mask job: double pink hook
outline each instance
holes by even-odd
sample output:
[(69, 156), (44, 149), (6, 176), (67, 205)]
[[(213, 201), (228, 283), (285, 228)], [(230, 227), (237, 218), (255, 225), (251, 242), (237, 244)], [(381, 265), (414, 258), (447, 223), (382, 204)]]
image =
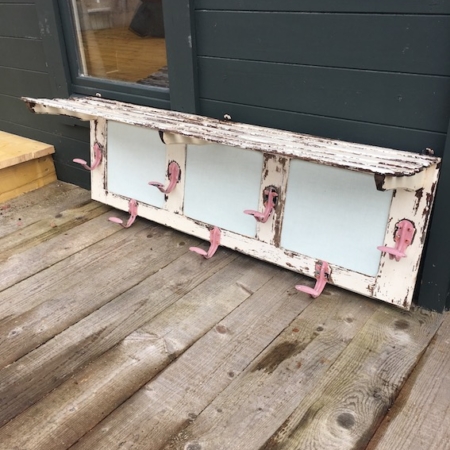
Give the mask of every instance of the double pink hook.
[(221, 231), (218, 227), (214, 227), (210, 232), (210, 243), (211, 243), (210, 247), (207, 252), (200, 248), (196, 247), (190, 247), (189, 250), (201, 255), (202, 256), (206, 259), (210, 258), (214, 255), (220, 244), (221, 232)]
[(406, 257), (406, 249), (411, 243), (413, 239), (415, 232), (415, 228), (413, 223), (407, 219), (403, 219), (396, 224), (396, 229), (394, 237), (395, 244), (395, 248), (392, 247), (382, 246), (377, 247), (377, 249), (383, 252), (388, 253), (390, 259), (394, 259), (398, 262), (402, 258)]
[(126, 224), (124, 224), (122, 219), (115, 217), (110, 217), (108, 220), (112, 222), (120, 224), (123, 228), (129, 228), (134, 222), (137, 216), (137, 204), (136, 200), (130, 198), (129, 203), (129, 208), (128, 210), (130, 214), (130, 216)]
[(274, 188), (270, 188), (264, 190), (264, 194), (267, 198), (265, 204), (265, 208), (263, 213), (258, 211), (250, 210), (245, 210), (244, 213), (246, 214), (253, 215), (257, 221), (262, 223), (266, 223), (269, 217), (276, 205), (276, 199), (278, 196), (278, 194)]
[(147, 184), (157, 187), (162, 193), (168, 194), (172, 192), (179, 180), (180, 172), (180, 166), (173, 160), (168, 167), (168, 172), (169, 184), (166, 189), (162, 183), (152, 181)]
[(94, 153), (94, 161), (92, 165), (93, 166), (88, 166), (86, 161), (85, 160), (76, 158), (72, 161), (83, 166), (86, 170), (90, 170), (91, 171), (97, 168), (101, 162), (102, 160), (102, 152), (98, 143), (95, 143), (93, 147)]
[(318, 261), (315, 266), (315, 276), (317, 280), (314, 289), (307, 286), (301, 285), (296, 285), (295, 288), (300, 291), (304, 292), (308, 294), (313, 298), (317, 298), (322, 292), (327, 282), (330, 280), (331, 270), (328, 263), (324, 261)]

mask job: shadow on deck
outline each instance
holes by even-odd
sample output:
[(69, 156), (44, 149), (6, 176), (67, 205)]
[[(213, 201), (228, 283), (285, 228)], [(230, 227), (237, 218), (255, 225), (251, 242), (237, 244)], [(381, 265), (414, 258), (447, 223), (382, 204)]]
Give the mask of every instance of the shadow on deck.
[(89, 200), (89, 193), (67, 184), (55, 183), (1, 206), (0, 253), (0, 450), (127, 449), (244, 450), (263, 449), (448, 449), (450, 422), (450, 317), (421, 310), (406, 312), (330, 286), (315, 301), (294, 289), (294, 284), (313, 282), (299, 275), (222, 248), (208, 261), (188, 251), (191, 245), (206, 245), (199, 240), (141, 219), (127, 231), (108, 221), (109, 208)]

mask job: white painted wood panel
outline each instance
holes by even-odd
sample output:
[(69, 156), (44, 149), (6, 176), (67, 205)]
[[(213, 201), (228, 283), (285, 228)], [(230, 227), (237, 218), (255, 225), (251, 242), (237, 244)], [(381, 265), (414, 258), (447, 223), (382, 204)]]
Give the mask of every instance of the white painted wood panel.
[(254, 209), (258, 208), (263, 162), (263, 153), (215, 144), (202, 145), (204, 146), (189, 145), (187, 151), (186, 175), (184, 213), (188, 217), (248, 236), (256, 236), (256, 220), (251, 216), (244, 214), (244, 209)]
[[(222, 230), (220, 244), (300, 273), (314, 277), (317, 259), (328, 261), (332, 273), (330, 283), (408, 309), (410, 306), (438, 176), (440, 159), (393, 150), (335, 141), (276, 130), (218, 121), (208, 118), (103, 100), (83, 98), (78, 100), (27, 100), (32, 111), (75, 115), (85, 120), (95, 118), (91, 123), (91, 161), (97, 146), (102, 150), (103, 160), (92, 173), (92, 198), (126, 211), (131, 197), (138, 200), (138, 215), (207, 240), (212, 226), (219, 226)], [(392, 260), (376, 248), (381, 245), (395, 247), (395, 226), (402, 219), (409, 219), (416, 227), (416, 234), (401, 261)], [(258, 224), (253, 217), (243, 214), (244, 209), (264, 210), (263, 192), (268, 185), (279, 191), (278, 204), (266, 224)], [(148, 181), (167, 181), (167, 164), (175, 160), (181, 168), (181, 176), (172, 196), (167, 197), (156, 189), (148, 186)], [(159, 139), (158, 130), (164, 132), (166, 148)]]
[(154, 206), (162, 208), (165, 202), (164, 195), (156, 188), (148, 185), (148, 181), (159, 181), (164, 182), (167, 170), (166, 155), (166, 146), (160, 139), (158, 131), (147, 128), (133, 126), (116, 122), (108, 121), (107, 132), (107, 189), (114, 193), (141, 201)]
[(282, 247), (371, 276), (377, 276), (381, 253), (377, 248), (384, 240), (392, 195), (392, 191), (377, 191), (372, 177), (368, 175), (311, 163), (299, 160), (291, 161), (281, 241)]
[(55, 114), (64, 114), (90, 121), (101, 116), (109, 121), (114, 121), (152, 128), (182, 136), (236, 147), (292, 157), (315, 162), (319, 164), (341, 167), (349, 170), (376, 174), (386, 178), (395, 177), (403, 178), (409, 183), (414, 175), (437, 163), (439, 158), (403, 151), (322, 138), (314, 136), (239, 123), (223, 121), (174, 111), (170, 111), (90, 97), (76, 97), (69, 99), (44, 99), (24, 98), (33, 112)]

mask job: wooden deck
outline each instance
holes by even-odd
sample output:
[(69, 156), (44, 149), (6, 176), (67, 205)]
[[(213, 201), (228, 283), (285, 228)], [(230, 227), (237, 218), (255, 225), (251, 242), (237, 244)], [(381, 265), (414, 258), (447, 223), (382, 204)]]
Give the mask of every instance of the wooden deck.
[(129, 230), (107, 221), (109, 208), (89, 200), (89, 193), (67, 184), (55, 183), (0, 206), (0, 426), (0, 450), (74, 449), (85, 450), (164, 449), (206, 450), (369, 449), (448, 449), (450, 422), (450, 317), (420, 310), (406, 312), (330, 286), (316, 301), (295, 290), (294, 284), (313, 282), (299, 275), (222, 248), (208, 261), (188, 251), (191, 245), (206, 245), (197, 239), (140, 219)]

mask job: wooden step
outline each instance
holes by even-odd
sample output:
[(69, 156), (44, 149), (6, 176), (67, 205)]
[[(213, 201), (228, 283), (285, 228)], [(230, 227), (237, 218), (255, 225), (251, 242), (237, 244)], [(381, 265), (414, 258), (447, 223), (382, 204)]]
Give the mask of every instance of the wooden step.
[(56, 173), (52, 157), (50, 155), (54, 153), (54, 146), (0, 131), (0, 202), (4, 202), (25, 193), (44, 186), (52, 182), (56, 181)]

